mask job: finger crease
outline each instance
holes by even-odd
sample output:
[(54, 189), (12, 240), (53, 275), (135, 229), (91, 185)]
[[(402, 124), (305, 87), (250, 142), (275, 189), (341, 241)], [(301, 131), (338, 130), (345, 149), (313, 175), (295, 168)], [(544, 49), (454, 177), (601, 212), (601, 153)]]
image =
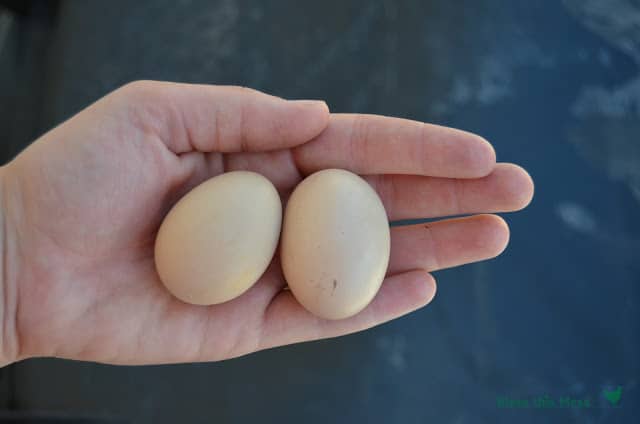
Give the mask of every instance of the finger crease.
[(430, 224), (426, 222), (423, 226), (427, 232), (427, 236), (429, 245), (429, 249), (430, 249), (432, 253), (431, 257), (433, 261), (433, 266), (426, 271), (432, 271), (440, 269), (440, 261), (438, 257), (438, 249), (437, 242)]
[(249, 142), (247, 133), (246, 122), (246, 108), (243, 104), (240, 108), (239, 120), (239, 124), (240, 132), (239, 130), (240, 138), (239, 146), (241, 152), (245, 152), (249, 151)]
[(462, 197), (461, 192), (462, 191), (464, 182), (459, 179), (453, 179), (452, 198), (452, 209), (454, 212), (454, 214), (458, 214), (463, 213), (461, 202)]

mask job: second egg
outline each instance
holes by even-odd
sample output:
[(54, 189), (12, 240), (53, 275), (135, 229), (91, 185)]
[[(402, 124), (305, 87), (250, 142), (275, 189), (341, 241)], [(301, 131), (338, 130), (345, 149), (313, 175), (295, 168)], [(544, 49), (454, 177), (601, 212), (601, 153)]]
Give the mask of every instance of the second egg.
[(317, 316), (327, 319), (341, 319), (357, 314), (369, 304), (377, 292), (386, 274), (390, 251), (390, 232), (388, 220), (383, 204), (375, 191), (360, 177), (348, 171), (336, 169), (327, 169), (311, 175), (298, 185), (290, 197), (285, 212), (281, 245), (281, 259), (284, 276), (294, 296), (305, 308)]

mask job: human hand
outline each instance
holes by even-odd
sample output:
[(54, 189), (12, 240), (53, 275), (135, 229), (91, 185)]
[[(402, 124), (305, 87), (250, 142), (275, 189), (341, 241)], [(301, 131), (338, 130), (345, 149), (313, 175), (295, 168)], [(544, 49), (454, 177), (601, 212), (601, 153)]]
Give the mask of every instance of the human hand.
[(153, 249), (156, 232), (165, 214), (178, 199), (197, 184), (223, 172), (242, 169), (257, 171), (272, 180), (284, 199), (306, 174), (325, 168), (345, 168), (364, 176), (380, 195), (391, 220), (516, 210), (528, 205), (533, 191), (531, 179), (521, 168), (508, 164), (496, 164), (493, 148), (480, 137), (457, 130), (400, 119), (368, 115), (330, 114), (323, 102), (290, 102), (245, 88), (151, 82), (135, 82), (113, 92), (46, 134), (0, 170), (0, 196), (3, 287), (1, 301), (0, 354), (4, 363), (30, 357), (47, 356), (120, 364), (170, 363), (221, 360), (280, 345), (337, 336), (374, 326), (426, 305), (435, 295), (435, 281), (428, 272), (493, 257), (505, 249), (509, 234), (504, 220), (491, 214), (391, 229), (391, 254), (388, 275), (373, 303), (355, 317), (339, 321), (323, 321), (306, 312), (285, 288), (277, 256), (260, 281), (240, 297), (218, 306), (188, 305), (171, 296), (158, 279), (154, 264)]

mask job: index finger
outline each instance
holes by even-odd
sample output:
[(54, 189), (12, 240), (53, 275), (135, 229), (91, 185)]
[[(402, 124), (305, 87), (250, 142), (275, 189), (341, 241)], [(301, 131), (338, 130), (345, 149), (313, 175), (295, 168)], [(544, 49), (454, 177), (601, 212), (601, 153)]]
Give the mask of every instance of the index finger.
[(454, 178), (476, 178), (488, 175), (494, 167), (496, 162), (495, 152), (491, 144), (478, 135), (456, 129), (404, 119), (374, 115), (354, 114), (331, 114), (328, 127), (313, 140), (294, 149), (294, 157), (299, 170), (306, 174), (327, 168), (337, 168), (346, 169), (359, 174), (407, 174)]

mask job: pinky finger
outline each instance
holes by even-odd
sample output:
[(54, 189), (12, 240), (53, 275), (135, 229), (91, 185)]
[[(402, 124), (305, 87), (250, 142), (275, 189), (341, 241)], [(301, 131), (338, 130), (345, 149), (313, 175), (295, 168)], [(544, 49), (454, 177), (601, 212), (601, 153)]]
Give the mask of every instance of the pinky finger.
[(289, 291), (284, 291), (274, 298), (265, 313), (262, 335), (258, 350), (284, 345), (339, 336), (367, 329), (399, 317), (415, 310), (427, 304), (434, 298), (436, 291), (436, 284), (434, 278), (424, 270), (415, 270), (394, 275), (386, 278), (374, 300), (361, 312), (350, 318), (334, 321), (317, 318), (302, 307)]

